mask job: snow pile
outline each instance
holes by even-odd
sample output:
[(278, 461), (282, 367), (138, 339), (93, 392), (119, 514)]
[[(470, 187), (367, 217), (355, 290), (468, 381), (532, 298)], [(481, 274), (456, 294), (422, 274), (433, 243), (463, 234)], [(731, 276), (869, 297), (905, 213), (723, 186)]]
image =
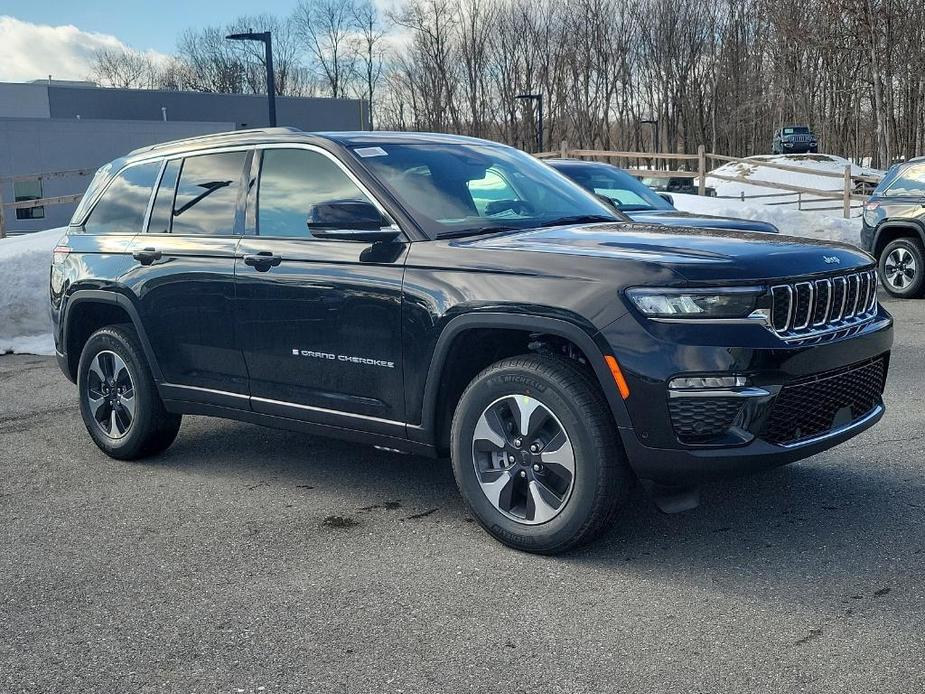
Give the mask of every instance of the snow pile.
[[(843, 179), (811, 173), (816, 171), (843, 175), (846, 164), (851, 166), (852, 174), (879, 177), (884, 175), (884, 171), (856, 165), (841, 157), (828, 154), (786, 154), (782, 155), (765, 155), (749, 157), (748, 163), (730, 162), (709, 172), (719, 175), (838, 192), (843, 192)], [(759, 198), (751, 202), (786, 202), (797, 208), (797, 194), (775, 188), (756, 184), (725, 181), (707, 175), (706, 185), (715, 189), (718, 197), (739, 197), (744, 193), (745, 197), (761, 195), (775, 195), (775, 197)], [(841, 200), (820, 197), (805, 193), (801, 196), (804, 202), (811, 202), (811, 207), (839, 207)], [(810, 169), (806, 172), (794, 172), (763, 166), (762, 163), (773, 163)]]
[(49, 310), (48, 282), (53, 249), (64, 233), (64, 229), (53, 229), (46, 231), (15, 237), (0, 239), (0, 354), (9, 352), (39, 354), (55, 354)]
[(765, 221), (775, 225), (784, 234), (824, 240), (838, 241), (860, 246), (861, 218), (846, 219), (815, 212), (800, 211), (779, 206), (771, 206), (710, 197), (701, 197), (693, 195), (673, 194), (672, 197), (677, 208), (681, 210), (701, 214)]

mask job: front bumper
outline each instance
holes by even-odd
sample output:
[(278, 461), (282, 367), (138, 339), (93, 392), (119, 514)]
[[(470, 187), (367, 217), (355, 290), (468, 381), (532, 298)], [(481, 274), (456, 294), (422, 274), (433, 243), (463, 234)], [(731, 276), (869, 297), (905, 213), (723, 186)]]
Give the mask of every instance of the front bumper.
[[(602, 331), (617, 357), (631, 392), (625, 403), (630, 424), (619, 429), (630, 464), (640, 478), (668, 485), (689, 484), (715, 477), (743, 474), (793, 462), (835, 446), (874, 425), (884, 414), (882, 399), (877, 391), (860, 412), (840, 408), (823, 431), (816, 429), (805, 436), (796, 436), (791, 440), (773, 437), (766, 426), (773, 418), (775, 404), (784, 404), (781, 394), (824, 375), (843, 372), (848, 376), (871, 362), (882, 361), (885, 377), (892, 340), (892, 318), (881, 306), (875, 318), (854, 336), (819, 344), (790, 346), (762, 327), (747, 325), (724, 326), (657, 324), (628, 314)], [(726, 434), (686, 440), (679, 432), (677, 413), (672, 411), (668, 382), (679, 375), (733, 374), (748, 377), (750, 387), (765, 392), (765, 397), (749, 398), (748, 407)]]

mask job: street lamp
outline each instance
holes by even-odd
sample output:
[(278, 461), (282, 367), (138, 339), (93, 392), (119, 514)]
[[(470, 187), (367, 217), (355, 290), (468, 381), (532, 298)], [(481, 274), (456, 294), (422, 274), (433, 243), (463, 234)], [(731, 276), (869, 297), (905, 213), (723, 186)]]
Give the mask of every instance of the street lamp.
[(536, 142), (537, 152), (543, 152), (543, 95), (538, 93), (534, 94), (526, 93), (517, 95), (515, 98), (522, 100), (527, 100), (536, 101), (538, 106), (538, 122), (536, 125)]
[(267, 87), (269, 123), (270, 127), (276, 127), (277, 123), (276, 115), (275, 86), (274, 73), (272, 55), (272, 40), (270, 32), (250, 32), (237, 33), (226, 36), (227, 40), (248, 41), (260, 41), (264, 43), (265, 47), (265, 56)]

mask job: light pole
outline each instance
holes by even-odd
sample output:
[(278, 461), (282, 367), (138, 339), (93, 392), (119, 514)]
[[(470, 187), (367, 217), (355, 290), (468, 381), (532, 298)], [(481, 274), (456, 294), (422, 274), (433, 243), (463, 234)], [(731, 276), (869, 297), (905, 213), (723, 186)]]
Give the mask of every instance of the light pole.
[(225, 37), (229, 40), (246, 41), (260, 41), (264, 43), (265, 47), (265, 56), (269, 123), (270, 127), (276, 127), (277, 123), (276, 114), (275, 89), (275, 84), (272, 53), (272, 38), (270, 32), (256, 32), (251, 31), (247, 32), (231, 34)]
[(530, 93), (516, 95), (515, 99), (536, 101), (538, 106), (538, 121), (536, 125), (536, 142), (537, 152), (543, 152), (543, 95), (539, 93), (532, 94)]

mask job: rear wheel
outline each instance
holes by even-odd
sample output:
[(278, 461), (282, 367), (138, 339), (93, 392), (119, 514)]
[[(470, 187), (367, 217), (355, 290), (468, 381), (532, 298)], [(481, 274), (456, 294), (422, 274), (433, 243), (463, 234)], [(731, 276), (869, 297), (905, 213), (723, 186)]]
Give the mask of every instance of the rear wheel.
[(88, 432), (95, 443), (105, 454), (118, 459), (136, 459), (158, 453), (168, 448), (177, 435), (182, 416), (167, 412), (160, 398), (134, 329), (130, 325), (105, 326), (91, 335), (83, 349), (78, 368), (78, 388), (80, 396), (80, 411)]
[(503, 360), (487, 368), (473, 380), (460, 399), (452, 425), (451, 448), (455, 478), (470, 512), (489, 533), (509, 546), (526, 551), (551, 554), (561, 552), (593, 539), (610, 526), (634, 480), (619, 443), (609, 408), (598, 386), (580, 367), (567, 360), (537, 354)]
[(888, 244), (880, 255), (879, 266), (880, 275), (883, 285), (887, 292), (893, 296), (901, 298), (920, 298), (925, 292), (925, 247), (919, 239), (910, 237), (896, 239)]

